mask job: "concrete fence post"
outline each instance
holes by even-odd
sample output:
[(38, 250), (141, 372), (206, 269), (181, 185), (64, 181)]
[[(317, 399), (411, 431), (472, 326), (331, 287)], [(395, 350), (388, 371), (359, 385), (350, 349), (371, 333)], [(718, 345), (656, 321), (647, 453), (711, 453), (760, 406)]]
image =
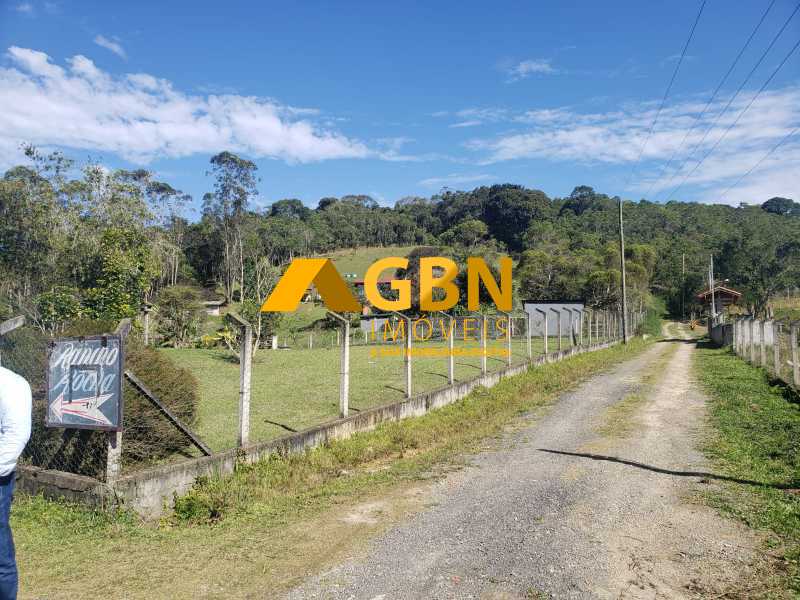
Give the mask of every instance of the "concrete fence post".
[(765, 368), (767, 363), (766, 352), (766, 333), (767, 321), (762, 320), (759, 325), (760, 347), (760, 366)]
[(558, 317), (557, 325), (558, 337), (558, 351), (561, 352), (563, 348), (562, 331), (562, 312), (559, 308), (557, 311)]
[[(448, 320), (449, 333), (447, 337), (448, 345), (448, 376), (449, 384), (453, 385), (455, 381), (454, 345), (455, 329), (455, 319), (453, 316), (438, 310), (438, 314), (439, 314), (447, 318)], [(443, 321), (440, 321), (443, 328)], [(445, 335), (443, 331), (441, 335)]]
[[(109, 431), (106, 435), (106, 450), (107, 448), (106, 460), (105, 479), (107, 484), (112, 484), (121, 476), (122, 450), (122, 431)], [(120, 337), (120, 342), (123, 347), (132, 326), (131, 320), (126, 318), (120, 321), (114, 333)], [(123, 377), (123, 373), (119, 373), (119, 377)], [(124, 428), (124, 422), (119, 424)]]
[(313, 349), (313, 332), (309, 332), (308, 347), (309, 349)]
[(775, 377), (779, 379), (781, 374), (780, 353), (780, 337), (781, 325), (779, 321), (773, 319), (772, 326), (773, 348), (773, 364)]
[(542, 314), (543, 318), (543, 353), (546, 358), (548, 351), (548, 311), (543, 309), (535, 309), (538, 313)]
[(798, 323), (791, 323), (790, 336), (791, 357), (793, 373), (793, 382), (796, 387), (800, 389), (800, 363), (798, 359)]
[(277, 350), (279, 346), (278, 341), (278, 336), (276, 335), (272, 335), (271, 338), (271, 349), (273, 350)]
[[(245, 447), (249, 442), (250, 407), (253, 341), (252, 325), (240, 316), (232, 312), (225, 317), (238, 327), (241, 335), (240, 346), (240, 380), (239, 403), (239, 418), (238, 447)], [(276, 336), (273, 336), (273, 348), (277, 347)]]
[(349, 413), (349, 374), (350, 352), (350, 324), (349, 320), (345, 320), (343, 324), (343, 336), (344, 342), (341, 347), (340, 353), (340, 417), (347, 417)]
[(350, 336), (350, 321), (346, 316), (332, 311), (328, 311), (328, 315), (339, 321), (342, 325), (341, 336), (340, 363), (340, 384), (339, 389), (340, 418), (348, 417), (349, 411), (349, 390)]
[(481, 371), (484, 376), (488, 370), (487, 363), (487, 355), (488, 351), (487, 342), (487, 328), (488, 320), (486, 316), (482, 316), (481, 335), (481, 346), (482, 350), (481, 355)]
[(588, 344), (591, 348), (592, 342), (592, 327), (593, 315), (593, 311), (589, 310), (591, 311), (587, 311), (587, 328)]
[(756, 336), (759, 329), (759, 322), (756, 318), (751, 321), (751, 336), (750, 357), (749, 357), (751, 364), (756, 365), (757, 363), (757, 357), (758, 347), (756, 343)]
[(532, 359), (532, 333), (531, 331), (532, 319), (531, 315), (529, 311), (525, 311), (526, 317), (527, 353), (528, 360), (531, 361)]
[(511, 366), (512, 362), (512, 324), (511, 317), (510, 313), (502, 313), (506, 315), (507, 323), (506, 322), (507, 328), (506, 336), (507, 346), (507, 354), (506, 361), (508, 366)]
[(252, 357), (252, 328), (248, 325), (243, 330), (241, 349), (240, 378), (239, 428), (238, 442), (240, 447), (246, 446), (249, 442), (250, 401), (251, 389)]
[(149, 346), (149, 342), (150, 336), (149, 334), (150, 330), (150, 308), (146, 305), (143, 310), (143, 341), (145, 346)]

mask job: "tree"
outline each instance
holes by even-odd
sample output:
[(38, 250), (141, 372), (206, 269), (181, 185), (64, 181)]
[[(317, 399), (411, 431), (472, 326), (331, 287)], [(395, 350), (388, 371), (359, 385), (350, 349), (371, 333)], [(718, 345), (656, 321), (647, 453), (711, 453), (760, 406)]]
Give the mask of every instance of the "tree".
[(164, 289), (158, 296), (158, 330), (163, 339), (162, 345), (179, 348), (188, 346), (197, 335), (199, 326), (204, 316), (200, 293), (194, 287), (176, 285)]
[(762, 203), (761, 207), (764, 211), (779, 215), (800, 215), (800, 204), (796, 203), (792, 200), (788, 198), (778, 197), (774, 197)]
[(253, 162), (242, 158), (226, 150), (209, 159), (212, 166), (210, 174), (215, 177), (214, 194), (203, 197), (206, 203), (205, 210), (216, 216), (221, 228), (223, 252), (222, 274), (226, 298), (230, 301), (233, 295), (233, 290), (238, 279), (240, 286), (244, 286), (244, 250), (242, 236), (242, 221), (251, 197), (257, 194), (255, 173), (258, 167)]

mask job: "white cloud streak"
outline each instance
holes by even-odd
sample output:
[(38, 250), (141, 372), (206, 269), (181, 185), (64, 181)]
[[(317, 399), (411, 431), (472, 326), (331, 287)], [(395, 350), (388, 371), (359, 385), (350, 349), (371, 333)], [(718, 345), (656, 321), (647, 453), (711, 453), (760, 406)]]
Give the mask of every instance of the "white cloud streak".
[(108, 38), (102, 35), (97, 35), (93, 40), (95, 44), (112, 52), (121, 58), (127, 59), (127, 53), (119, 42)]
[(331, 130), (322, 129), (310, 120), (316, 113), (316, 109), (299, 109), (282, 105), (271, 99), (236, 95), (192, 95), (176, 90), (169, 81), (142, 73), (114, 76), (97, 68), (91, 60), (80, 54), (68, 59), (66, 68), (54, 64), (46, 53), (12, 46), (8, 52), (12, 67), (0, 69), (0, 153), (0, 163), (7, 165), (18, 159), (18, 148), (21, 143), (111, 152), (129, 161), (144, 164), (160, 157), (174, 158), (228, 150), (245, 153), (257, 158), (277, 158), (290, 163), (366, 157), (372, 154), (364, 144)]
[[(678, 194), (683, 200), (689, 196), (706, 201), (722, 201), (733, 204), (778, 194), (800, 196), (800, 140), (794, 139), (786, 143), (773, 159), (767, 161), (724, 199), (715, 198), (714, 193), (723, 190), (745, 172), (779, 140), (800, 124), (800, 87), (791, 86), (763, 93), (702, 165), (689, 176), (695, 165), (734, 122), (738, 114), (750, 101), (753, 92), (742, 94), (720, 118), (703, 141), (703, 136), (727, 103), (727, 98), (720, 99), (711, 106), (698, 126), (691, 130), (695, 118), (702, 110), (704, 102), (684, 100), (665, 107), (646, 148), (630, 191), (643, 193), (652, 187), (654, 198), (666, 197), (673, 188), (687, 176), (686, 186), (691, 193)], [(595, 114), (578, 113), (566, 108), (539, 110), (509, 116), (508, 121), (530, 125), (528, 129), (491, 138), (473, 139), (466, 144), (469, 149), (484, 153), (482, 164), (529, 158), (607, 165), (633, 166), (655, 115), (655, 104), (646, 102), (617, 111)], [(677, 150), (676, 158), (668, 168), (664, 165)], [(687, 155), (699, 143), (698, 149), (690, 159)], [(688, 138), (682, 147), (681, 142), (688, 131)]]
[(507, 70), (510, 82), (522, 80), (536, 74), (553, 74), (557, 72), (551, 65), (551, 59), (540, 58), (524, 60), (510, 66)]

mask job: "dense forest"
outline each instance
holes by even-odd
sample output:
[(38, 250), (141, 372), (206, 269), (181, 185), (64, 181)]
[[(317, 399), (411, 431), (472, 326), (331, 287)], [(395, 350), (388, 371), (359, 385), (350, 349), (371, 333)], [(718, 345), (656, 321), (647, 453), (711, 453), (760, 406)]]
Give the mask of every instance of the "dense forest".
[[(185, 216), (192, 198), (143, 170), (110, 170), (96, 163), (79, 165), (61, 153), (44, 154), (32, 147), (25, 150), (30, 163), (7, 170), (0, 181), (0, 317), (22, 312), (47, 332), (78, 318), (114, 319), (137, 314), (145, 301), (164, 304), (164, 318), (174, 318), (180, 327), (180, 310), (170, 317), (170, 307), (180, 307), (210, 289), (241, 305), (254, 319), (285, 265), (294, 257), (315, 255), (343, 248), (398, 245), (419, 247), (414, 253), (441, 252), (462, 260), (469, 255), (482, 255), (491, 260), (504, 253), (515, 258), (516, 299), (580, 299), (597, 308), (615, 305), (619, 300), (618, 200), (581, 185), (566, 198), (550, 198), (544, 192), (515, 185), (497, 185), (466, 191), (444, 191), (431, 197), (405, 197), (389, 209), (365, 194), (322, 198), (313, 209), (297, 199), (283, 199), (264, 210), (253, 210), (253, 201), (269, 184), (258, 180), (256, 164), (226, 151), (211, 158), (208, 174), (210, 191), (202, 197), (202, 216), (192, 223)], [(800, 271), (800, 205), (786, 198), (753, 199), (753, 204), (736, 207), (677, 202), (624, 201), (628, 283), (633, 302), (645, 303), (651, 293), (664, 299), (673, 313), (689, 302), (706, 281), (709, 257), (714, 254), (718, 278), (744, 291), (747, 304), (764, 313), (775, 294), (798, 287)]]

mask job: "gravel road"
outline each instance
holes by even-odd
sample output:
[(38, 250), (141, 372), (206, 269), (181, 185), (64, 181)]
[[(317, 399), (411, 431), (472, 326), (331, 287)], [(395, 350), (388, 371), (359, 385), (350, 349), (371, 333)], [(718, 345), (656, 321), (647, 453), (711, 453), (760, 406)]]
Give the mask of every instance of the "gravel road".
[(387, 530), (368, 545), (366, 551), (309, 580), (289, 594), (289, 598), (395, 599), (399, 598), (674, 598), (714, 596), (738, 588), (753, 568), (758, 542), (750, 531), (692, 500), (692, 493), (714, 483), (714, 477), (683, 474), (711, 469), (697, 448), (704, 421), (704, 399), (690, 378), (691, 342), (674, 340), (657, 343), (643, 354), (583, 384), (538, 417), (507, 435), (496, 448), (477, 454), (471, 465), (429, 487), (429, 507)]

